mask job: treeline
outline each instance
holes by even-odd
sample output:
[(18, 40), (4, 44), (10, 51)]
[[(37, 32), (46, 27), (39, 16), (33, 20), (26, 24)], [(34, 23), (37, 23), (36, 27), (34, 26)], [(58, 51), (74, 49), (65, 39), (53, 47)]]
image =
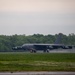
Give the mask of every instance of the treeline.
[[(46, 43), (51, 44), (52, 42), (52, 45), (55, 41), (58, 35), (59, 34), (52, 35), (48, 34), (50, 35), (37, 34), (31, 35), (25, 36), (27, 35), (18, 35), (17, 34), (10, 36), (4, 35), (0, 35), (0, 53), (2, 51), (6, 52), (4, 51), (8, 52), (9, 51), (13, 51), (12, 48), (12, 47), (19, 46), (23, 45), (21, 44), (30, 43)], [(69, 36), (62, 34), (62, 38), (61, 42), (62, 44), (75, 45), (75, 34), (72, 33), (72, 34), (67, 35)]]

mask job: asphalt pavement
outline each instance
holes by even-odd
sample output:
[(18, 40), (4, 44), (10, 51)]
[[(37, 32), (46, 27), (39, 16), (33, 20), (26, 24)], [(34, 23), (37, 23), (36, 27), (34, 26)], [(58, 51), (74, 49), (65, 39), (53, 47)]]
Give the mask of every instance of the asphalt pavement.
[(0, 71), (0, 75), (75, 75), (75, 72), (3, 72), (5, 73), (1, 72)]

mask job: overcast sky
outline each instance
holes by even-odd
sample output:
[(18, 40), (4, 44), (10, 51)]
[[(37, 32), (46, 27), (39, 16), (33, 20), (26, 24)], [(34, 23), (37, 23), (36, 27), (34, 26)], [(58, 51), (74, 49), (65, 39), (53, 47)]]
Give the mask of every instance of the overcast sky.
[(1, 34), (6, 35), (22, 34), (30, 35), (39, 33), (40, 34), (45, 34), (43, 35), (51, 34), (55, 34), (60, 33), (67, 34), (67, 35), (71, 33), (75, 33), (75, 0), (0, 0), (0, 36)]

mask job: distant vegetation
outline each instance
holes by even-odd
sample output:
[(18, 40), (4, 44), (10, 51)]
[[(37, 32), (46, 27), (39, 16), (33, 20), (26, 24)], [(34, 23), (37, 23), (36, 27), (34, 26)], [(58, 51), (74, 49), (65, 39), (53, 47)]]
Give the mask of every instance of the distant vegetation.
[[(17, 46), (19, 46), (25, 43), (50, 43), (51, 44), (52, 42), (53, 44), (56, 39), (58, 35), (59, 34), (52, 35), (48, 34), (50, 35), (37, 34), (31, 35), (25, 36), (27, 35), (18, 35), (17, 34), (10, 36), (4, 35), (0, 35), (0, 51), (4, 51), (2, 52), (9, 51), (13, 51), (12, 48), (12, 47)], [(67, 35), (61, 34), (63, 35), (62, 38), (61, 43), (64, 44), (62, 43), (70, 45), (75, 45), (75, 34), (71, 34)]]

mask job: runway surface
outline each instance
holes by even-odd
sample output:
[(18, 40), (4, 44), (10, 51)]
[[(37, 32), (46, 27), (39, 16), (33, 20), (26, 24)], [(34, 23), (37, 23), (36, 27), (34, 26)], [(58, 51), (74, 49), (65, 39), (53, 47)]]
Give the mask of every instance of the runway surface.
[(0, 75), (75, 75), (75, 72), (7, 72), (1, 73), (0, 71)]
[(51, 50), (50, 53), (75, 53), (75, 48), (71, 49), (59, 49)]

